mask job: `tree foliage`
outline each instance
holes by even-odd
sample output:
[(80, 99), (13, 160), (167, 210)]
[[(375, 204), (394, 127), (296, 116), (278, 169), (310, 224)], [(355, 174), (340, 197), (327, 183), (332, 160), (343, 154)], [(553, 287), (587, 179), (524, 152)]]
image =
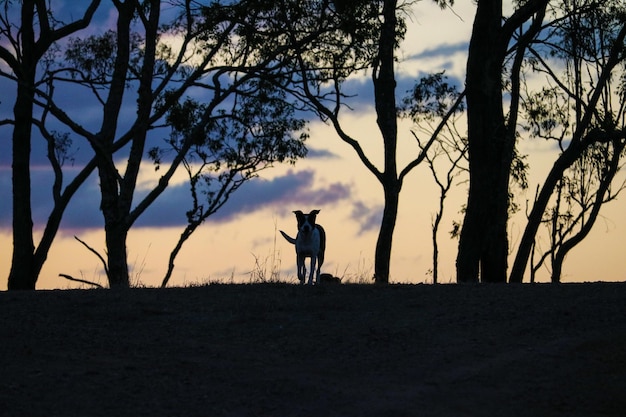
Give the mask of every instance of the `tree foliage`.
[(435, 73), (430, 74), (419, 79), (403, 100), (403, 111), (405, 116), (410, 118), (417, 123), (424, 121), (432, 122), (435, 118), (443, 118), (449, 113), (451, 109), (455, 112), (460, 112), (464, 111), (464, 102), (457, 103), (461, 94), (458, 91), (455, 85), (449, 83), (444, 71)]

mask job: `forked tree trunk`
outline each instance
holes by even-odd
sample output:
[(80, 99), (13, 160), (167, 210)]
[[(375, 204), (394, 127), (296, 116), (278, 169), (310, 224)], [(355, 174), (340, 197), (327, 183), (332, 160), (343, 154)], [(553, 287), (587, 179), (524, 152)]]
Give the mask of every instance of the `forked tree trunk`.
[(508, 215), (508, 183), (514, 143), (506, 133), (502, 99), (502, 68), (506, 47), (501, 35), (502, 0), (480, 0), (478, 4), (469, 50), (467, 69), (466, 94), (468, 118), (468, 145), (470, 180), (468, 201), (460, 239), (457, 260), (457, 282), (506, 282), (508, 244), (506, 227)]
[(104, 107), (104, 113), (102, 126), (94, 141), (98, 144), (95, 150), (98, 158), (98, 172), (100, 181), (101, 201), (100, 208), (104, 218), (106, 242), (109, 286), (113, 288), (129, 287), (129, 277), (127, 261), (126, 239), (130, 225), (128, 217), (131, 202), (125, 200), (124, 196), (125, 180), (119, 173), (113, 161), (113, 147), (118, 119), (120, 114), (126, 83), (130, 57), (130, 27), (134, 12), (135, 3), (129, 2), (116, 5), (118, 11), (117, 32), (117, 54), (115, 60), (114, 71), (108, 97)]

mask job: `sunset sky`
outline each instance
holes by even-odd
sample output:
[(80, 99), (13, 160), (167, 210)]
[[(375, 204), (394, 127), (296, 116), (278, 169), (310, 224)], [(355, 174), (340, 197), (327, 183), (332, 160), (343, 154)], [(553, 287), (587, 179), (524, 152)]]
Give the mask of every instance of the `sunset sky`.
[[(374, 251), (383, 203), (382, 188), (362, 164), (349, 146), (340, 141), (333, 129), (313, 119), (310, 125), (309, 156), (293, 165), (278, 165), (261, 173), (261, 177), (243, 186), (219, 212), (208, 220), (186, 243), (178, 257), (170, 285), (175, 286), (221, 281), (248, 282), (263, 273), (267, 276), (274, 267), (279, 270), (281, 280), (296, 282), (294, 249), (277, 231), (282, 230), (293, 236), (296, 232), (294, 210), (321, 209), (317, 220), (325, 227), (328, 239), (324, 271), (348, 280), (370, 282), (373, 272)], [(453, 9), (442, 10), (430, 1), (416, 2), (408, 21), (409, 31), (399, 52), (397, 98), (401, 99), (420, 75), (443, 70), (458, 87), (463, 85), (466, 55), (474, 14), (474, 1), (457, 1)], [(93, 175), (70, 204), (37, 285), (39, 289), (80, 287), (60, 277), (59, 273), (107, 284), (100, 261), (75, 240), (76, 236), (104, 254), (104, 236), (97, 177)], [(432, 267), (431, 221), (438, 204), (438, 191), (427, 165), (416, 167), (404, 183), (394, 241), (390, 281), (402, 283), (420, 283), (433, 281), (428, 272)], [(131, 229), (128, 242), (132, 284), (158, 287), (166, 271), (168, 257), (186, 223), (185, 212), (191, 202), (183, 173)], [(626, 223), (623, 198), (603, 208), (602, 215), (588, 238), (571, 252), (565, 263), (562, 281), (624, 280), (623, 258)], [(351, 103), (353, 111), (344, 111), (341, 120), (350, 135), (359, 140), (374, 163), (381, 160), (382, 141), (375, 122), (371, 81), (366, 74), (349, 81), (347, 88), (356, 96)], [(11, 127), (2, 125), (0, 132), (0, 289), (5, 289), (11, 261)], [(533, 198), (536, 187), (558, 154), (554, 146), (543, 141), (526, 139), (520, 142), (520, 152), (527, 155), (531, 169), (529, 189), (524, 193), (516, 189), (517, 201), (523, 210), (511, 219), (509, 227), (512, 257), (525, 225), (524, 202)], [(454, 221), (462, 221), (461, 206), (465, 202), (467, 185), (461, 177), (448, 200), (440, 233), (440, 282), (454, 282), (457, 241), (448, 237)], [(34, 221), (38, 230), (42, 229), (50, 209), (50, 171), (45, 157), (43, 140), (34, 136), (32, 163)], [(400, 151), (398, 159), (401, 164), (413, 159), (420, 152), (410, 131), (419, 131), (406, 120), (399, 128)], [(0, 119), (11, 118), (15, 86), (0, 78)], [(70, 107), (81, 108), (83, 123), (101, 123), (99, 111), (84, 107), (80, 97), (65, 97)], [(158, 179), (150, 162), (146, 161), (140, 181), (140, 189), (146, 189)], [(113, 20), (104, 1), (96, 18), (97, 26), (103, 28)], [(76, 139), (74, 146), (85, 152), (89, 145)], [(541, 270), (541, 281), (550, 279), (547, 271)]]

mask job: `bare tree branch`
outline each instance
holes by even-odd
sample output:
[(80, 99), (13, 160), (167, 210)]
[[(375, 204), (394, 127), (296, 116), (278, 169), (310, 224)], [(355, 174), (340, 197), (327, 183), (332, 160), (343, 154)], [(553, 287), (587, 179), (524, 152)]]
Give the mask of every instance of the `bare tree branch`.
[(84, 246), (91, 252), (95, 254), (99, 259), (103, 265), (107, 277), (109, 276), (109, 272), (108, 270), (107, 263), (104, 258), (104, 257), (99, 254), (99, 252), (98, 252), (76, 236), (73, 237)]
[(104, 288), (102, 285), (94, 282), (82, 279), (75, 278), (69, 275), (65, 274), (59, 274), (60, 277), (67, 279), (71, 281), (82, 283), (94, 286), (98, 288)]

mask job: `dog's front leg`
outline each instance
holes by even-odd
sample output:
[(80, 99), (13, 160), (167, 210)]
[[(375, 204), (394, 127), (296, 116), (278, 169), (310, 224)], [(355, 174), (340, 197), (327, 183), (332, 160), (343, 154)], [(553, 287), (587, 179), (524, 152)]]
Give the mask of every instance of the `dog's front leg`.
[(303, 256), (299, 255), (297, 257), (297, 272), (298, 278), (301, 284), (305, 284), (306, 274), (305, 262), (305, 258)]
[(315, 265), (316, 267), (316, 258), (315, 256), (311, 256), (311, 261), (309, 275), (308, 283), (309, 285), (313, 285), (313, 277), (316, 270)]

